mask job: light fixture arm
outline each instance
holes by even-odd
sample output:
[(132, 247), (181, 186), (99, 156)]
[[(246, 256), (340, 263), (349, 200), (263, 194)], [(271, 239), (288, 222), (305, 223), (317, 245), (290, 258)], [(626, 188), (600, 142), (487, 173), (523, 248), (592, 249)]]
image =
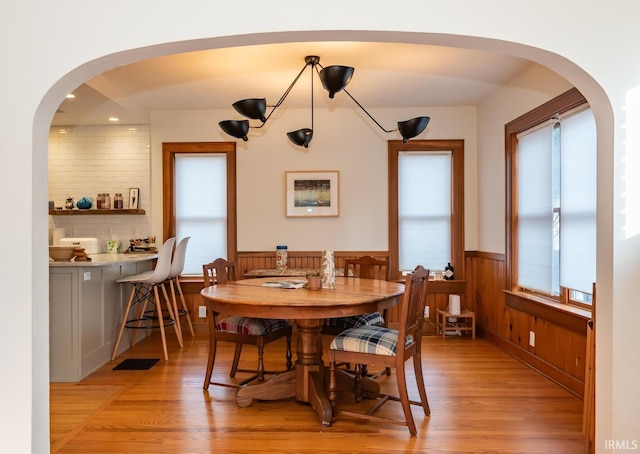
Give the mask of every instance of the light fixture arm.
[[(272, 107), (272, 109), (266, 117), (264, 122), (259, 126), (250, 126), (251, 128), (258, 129), (263, 127), (277, 108), (281, 106), (308, 66), (316, 67), (314, 66), (319, 63), (319, 57), (313, 56), (307, 56), (305, 59), (305, 64), (302, 68), (289, 86), (275, 105), (269, 107)], [(313, 82), (313, 72), (311, 72), (312, 78)]]
[(352, 101), (376, 124), (380, 129), (386, 133), (390, 133), (393, 132), (398, 131), (398, 128), (393, 129), (389, 130), (385, 129), (356, 99), (345, 89), (341, 90), (347, 94)]

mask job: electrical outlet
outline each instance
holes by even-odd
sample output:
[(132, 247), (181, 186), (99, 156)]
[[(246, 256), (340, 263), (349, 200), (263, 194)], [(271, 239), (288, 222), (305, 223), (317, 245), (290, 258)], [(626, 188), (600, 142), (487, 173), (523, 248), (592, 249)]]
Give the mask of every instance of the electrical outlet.
[(425, 306), (424, 309), (424, 318), (427, 319), (429, 318), (429, 306)]
[(91, 272), (89, 271), (83, 273), (83, 279), (84, 281), (91, 280)]
[(199, 306), (199, 318), (206, 318), (206, 306)]
[(529, 336), (529, 344), (531, 347), (535, 347), (535, 333), (534, 331), (530, 331)]

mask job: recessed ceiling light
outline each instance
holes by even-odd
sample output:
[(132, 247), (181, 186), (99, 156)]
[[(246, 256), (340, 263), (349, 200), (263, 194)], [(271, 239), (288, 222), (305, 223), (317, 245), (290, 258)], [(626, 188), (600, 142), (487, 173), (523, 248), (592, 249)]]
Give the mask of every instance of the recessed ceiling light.
[(75, 95), (71, 93), (67, 94), (66, 97), (67, 99), (71, 99), (75, 98)]
[(109, 121), (114, 122), (118, 122), (119, 120), (119, 118), (117, 117), (109, 117)]

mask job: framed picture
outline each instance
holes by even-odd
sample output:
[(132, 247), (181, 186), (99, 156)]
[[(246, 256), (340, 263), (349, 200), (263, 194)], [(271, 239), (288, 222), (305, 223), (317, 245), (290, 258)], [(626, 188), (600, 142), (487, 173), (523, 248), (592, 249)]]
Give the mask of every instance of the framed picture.
[(140, 204), (139, 199), (139, 188), (130, 188), (129, 191), (129, 209), (138, 209)]
[(339, 171), (285, 171), (286, 195), (286, 217), (292, 217), (339, 216)]

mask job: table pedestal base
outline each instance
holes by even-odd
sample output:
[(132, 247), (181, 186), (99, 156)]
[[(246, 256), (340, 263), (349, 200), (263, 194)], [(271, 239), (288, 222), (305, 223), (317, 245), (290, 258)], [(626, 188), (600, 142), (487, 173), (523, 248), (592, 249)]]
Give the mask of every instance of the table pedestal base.
[[(251, 405), (254, 399), (263, 400), (277, 400), (295, 397), (297, 401), (310, 403), (317, 414), (323, 428), (331, 426), (332, 411), (326, 390), (326, 385), (328, 381), (328, 369), (323, 366), (322, 355), (321, 331), (323, 320), (296, 320), (298, 328), (297, 358), (295, 369), (277, 374), (261, 383), (247, 384), (237, 390), (236, 400), (238, 407), (247, 407)], [(338, 392), (347, 391), (353, 391), (355, 387), (354, 377), (342, 369), (337, 369), (335, 377)], [(368, 377), (363, 377), (362, 384), (362, 394), (364, 398), (376, 398), (379, 394), (379, 384), (374, 380)]]

